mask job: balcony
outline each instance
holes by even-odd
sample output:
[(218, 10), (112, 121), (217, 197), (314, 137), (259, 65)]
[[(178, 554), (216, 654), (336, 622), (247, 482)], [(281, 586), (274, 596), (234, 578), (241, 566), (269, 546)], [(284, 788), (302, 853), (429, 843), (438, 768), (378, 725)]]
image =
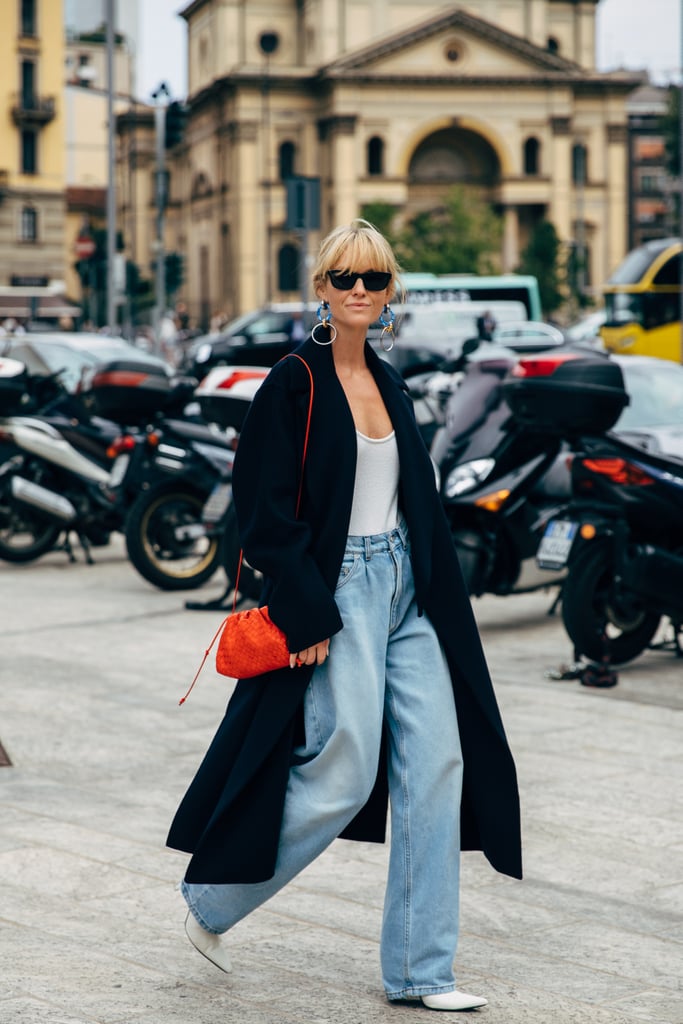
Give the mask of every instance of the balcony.
[(48, 123), (55, 117), (56, 111), (55, 98), (51, 96), (41, 96), (21, 92), (14, 94), (11, 112), (14, 123), (22, 127), (36, 126), (40, 127)]

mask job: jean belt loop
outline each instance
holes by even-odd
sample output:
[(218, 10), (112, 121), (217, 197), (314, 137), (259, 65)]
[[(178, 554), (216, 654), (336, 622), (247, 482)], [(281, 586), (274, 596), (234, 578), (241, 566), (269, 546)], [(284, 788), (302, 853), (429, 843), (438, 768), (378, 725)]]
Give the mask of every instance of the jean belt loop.
[(365, 557), (366, 561), (370, 561), (372, 556), (372, 544), (371, 540), (369, 536), (364, 536)]
[(403, 516), (401, 516), (398, 523), (396, 528), (402, 544), (405, 549), (408, 544), (408, 538), (407, 525)]

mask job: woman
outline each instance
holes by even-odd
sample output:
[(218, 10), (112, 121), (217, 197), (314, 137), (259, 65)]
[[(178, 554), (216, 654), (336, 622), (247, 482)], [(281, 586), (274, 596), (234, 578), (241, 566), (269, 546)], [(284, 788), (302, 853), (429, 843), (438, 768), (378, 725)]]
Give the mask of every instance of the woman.
[[(279, 889), (338, 837), (383, 842), (389, 793), (391, 805), (391, 848), (381, 945), (382, 980), (389, 1000), (419, 999), (429, 1009), (470, 1009), (487, 1001), (457, 990), (452, 966), (458, 938), (459, 849), (482, 849), (496, 869), (521, 878), (519, 808), (515, 772), (464, 584), (436, 488), (431, 460), (416, 427), (405, 383), (365, 342), (369, 326), (380, 318), (390, 327), (398, 267), (387, 241), (366, 221), (333, 230), (322, 244), (313, 280), (321, 319), (297, 353), (275, 365), (257, 394), (244, 425), (233, 473), (234, 498), (246, 559), (264, 573), (270, 616), (288, 637), (291, 667), (238, 683), (224, 719), (174, 819), (168, 844), (193, 854), (181, 888), (189, 907), (186, 929), (194, 946), (224, 971), (230, 966), (221, 935)], [(311, 387), (315, 388), (299, 515), (296, 511)]]

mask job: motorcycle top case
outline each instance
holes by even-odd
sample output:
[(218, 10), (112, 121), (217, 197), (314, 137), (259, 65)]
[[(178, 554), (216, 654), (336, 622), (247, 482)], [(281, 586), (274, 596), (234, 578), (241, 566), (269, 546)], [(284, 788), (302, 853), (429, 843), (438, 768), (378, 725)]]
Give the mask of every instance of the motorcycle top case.
[(165, 409), (172, 389), (172, 380), (163, 369), (127, 359), (115, 359), (98, 365), (90, 380), (89, 393), (98, 415), (122, 424), (133, 424), (144, 420), (152, 415)]
[(4, 357), (0, 359), (0, 416), (12, 415), (20, 410), (21, 406), (25, 399), (28, 376), (26, 366), (18, 360)]
[(602, 433), (612, 428), (629, 400), (620, 366), (598, 353), (582, 353), (568, 351), (561, 353), (547, 353), (521, 358), (502, 383), (504, 396), (515, 418), (527, 427), (551, 433), (574, 434)]
[(231, 427), (240, 432), (245, 417), (255, 393), (268, 372), (268, 368), (253, 366), (220, 366), (211, 370), (201, 382), (195, 393), (204, 417), (208, 422), (217, 424), (224, 428)]

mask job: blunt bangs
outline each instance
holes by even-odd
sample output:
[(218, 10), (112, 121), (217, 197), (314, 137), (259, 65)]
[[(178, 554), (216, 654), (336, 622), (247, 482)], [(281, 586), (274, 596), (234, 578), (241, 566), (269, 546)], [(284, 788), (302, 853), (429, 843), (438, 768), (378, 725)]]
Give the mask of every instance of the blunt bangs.
[(389, 286), (394, 291), (399, 268), (391, 247), (382, 234), (369, 222), (359, 219), (349, 225), (336, 228), (322, 243), (318, 260), (313, 275), (314, 286), (322, 285), (329, 270), (349, 273), (370, 270), (389, 272), (393, 276)]

